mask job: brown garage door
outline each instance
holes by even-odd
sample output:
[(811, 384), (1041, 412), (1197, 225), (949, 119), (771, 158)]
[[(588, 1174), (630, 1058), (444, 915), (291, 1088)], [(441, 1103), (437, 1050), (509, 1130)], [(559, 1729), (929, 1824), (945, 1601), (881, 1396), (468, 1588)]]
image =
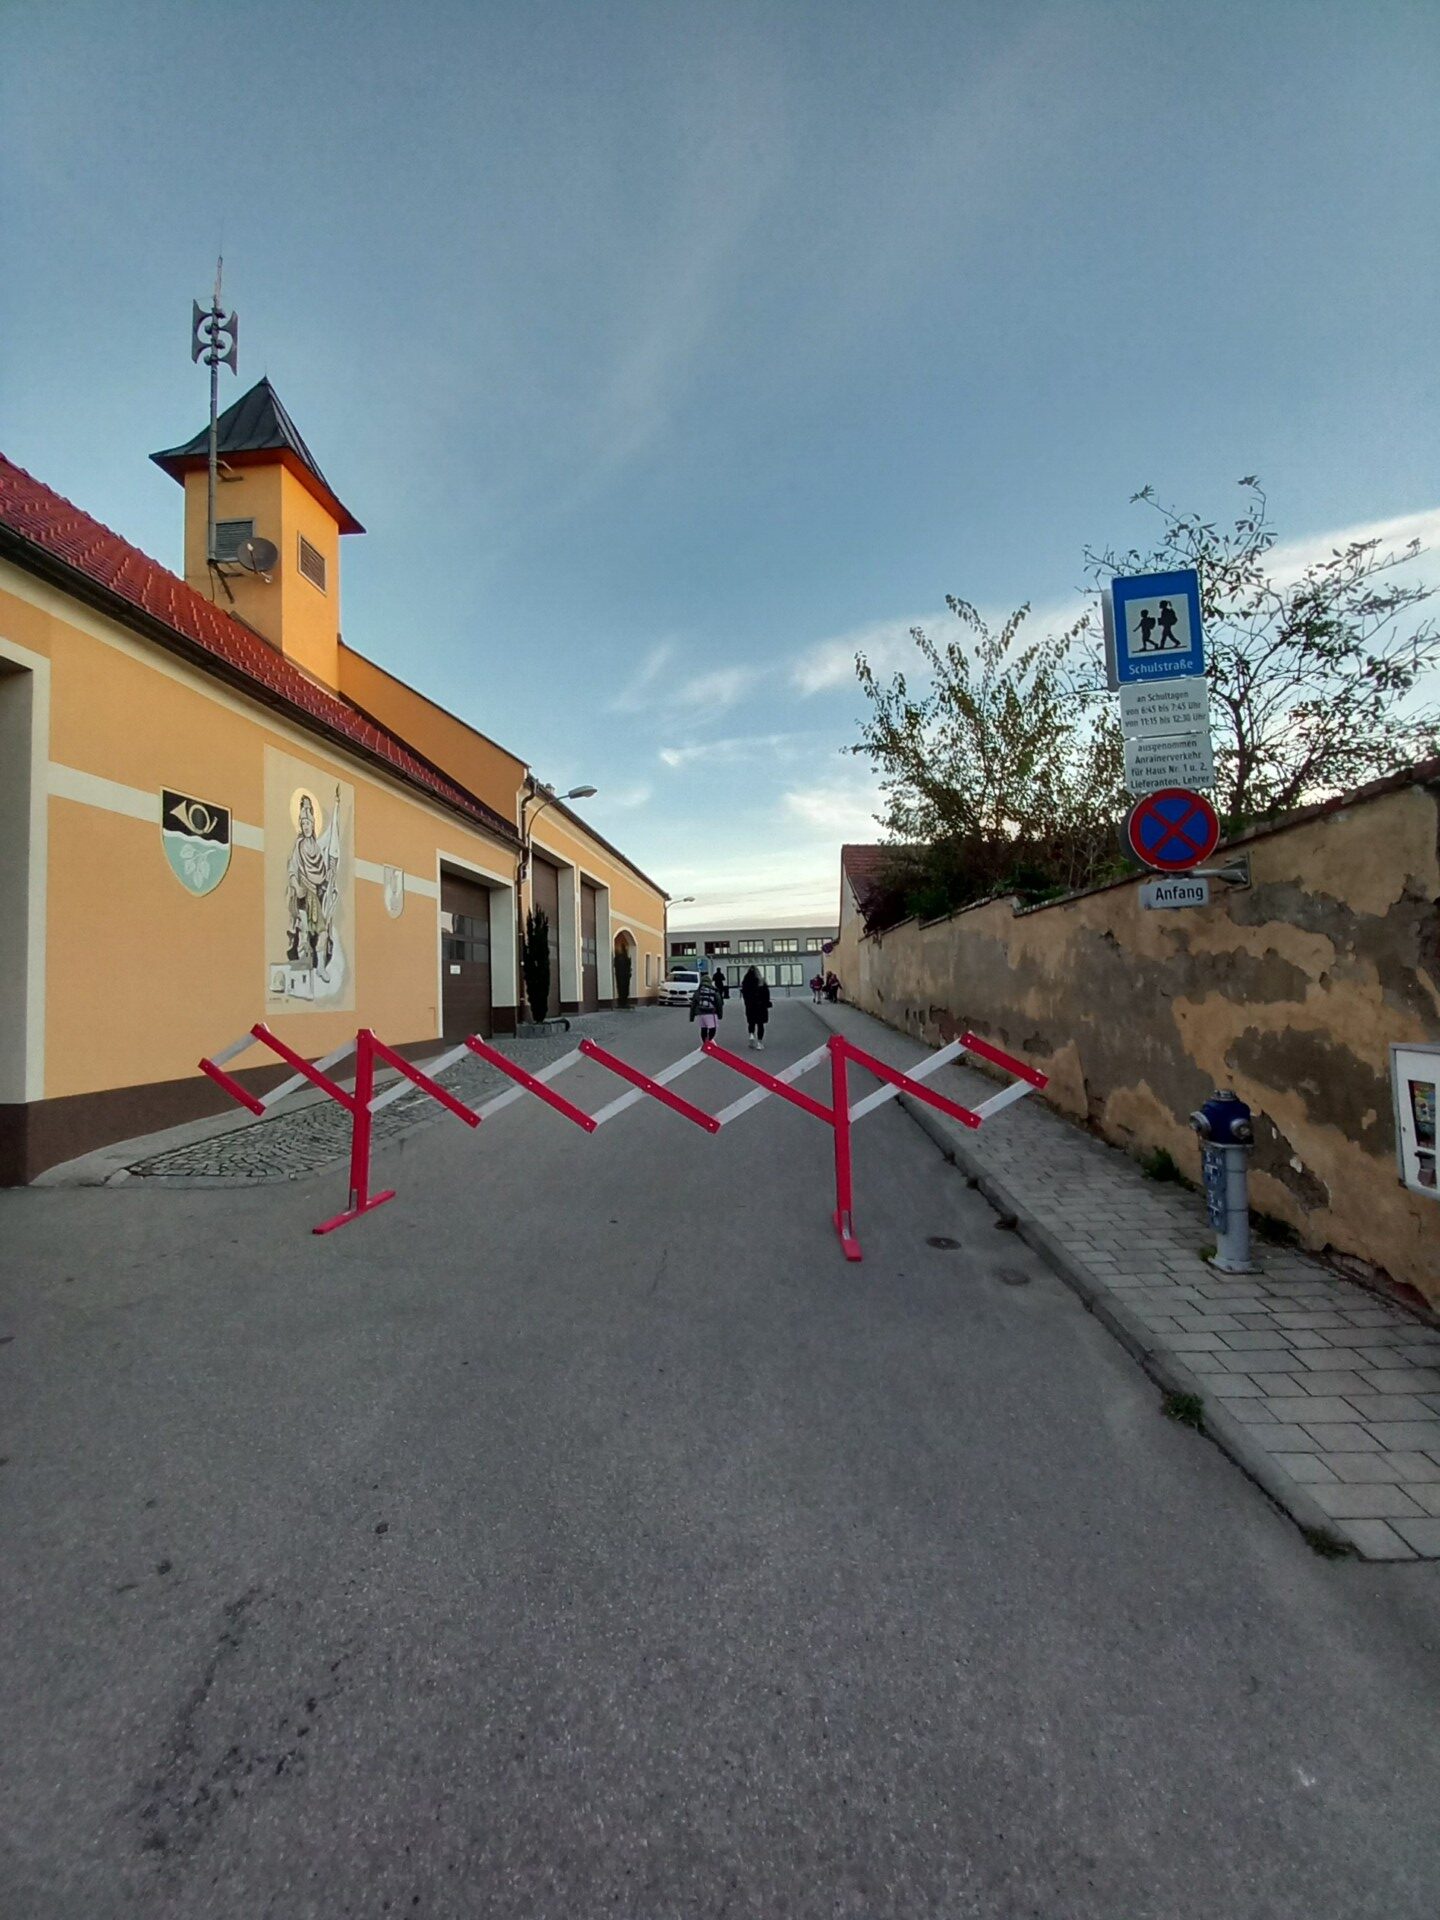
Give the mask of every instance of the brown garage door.
[(599, 1009), (599, 990), (597, 928), (597, 888), (581, 880), (581, 897), (582, 1009), (588, 1013)]
[(488, 1037), (492, 1030), (492, 1001), (489, 892), (476, 882), (441, 872), (441, 953), (443, 1037), (456, 1042), (471, 1032)]
[[(545, 911), (549, 924), (550, 978), (548, 1012), (558, 1012), (560, 1005), (560, 935), (559, 868), (536, 854), (532, 866), (532, 891), (534, 908)], [(532, 1009), (532, 1018), (544, 1017), (539, 1010)]]

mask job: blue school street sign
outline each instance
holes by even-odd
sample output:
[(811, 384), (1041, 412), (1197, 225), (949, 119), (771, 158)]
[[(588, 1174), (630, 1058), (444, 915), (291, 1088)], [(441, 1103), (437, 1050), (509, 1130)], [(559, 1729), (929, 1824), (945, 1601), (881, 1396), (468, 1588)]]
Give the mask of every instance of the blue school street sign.
[(1197, 571), (1182, 570), (1161, 574), (1115, 578), (1105, 597), (1105, 631), (1108, 680), (1112, 689), (1128, 683), (1203, 675), (1205, 667)]

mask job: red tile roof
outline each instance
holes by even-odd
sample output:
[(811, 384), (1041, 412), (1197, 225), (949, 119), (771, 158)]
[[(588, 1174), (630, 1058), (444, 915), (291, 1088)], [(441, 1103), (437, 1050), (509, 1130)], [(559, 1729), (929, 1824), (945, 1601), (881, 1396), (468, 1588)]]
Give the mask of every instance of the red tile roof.
[(509, 841), (518, 839), (513, 824), (440, 772), (404, 741), (304, 675), (272, 645), (139, 550), (0, 454), (0, 552), (22, 566), (54, 575), (56, 568), (78, 589), (86, 583), (124, 605), (109, 609), (123, 620), (126, 607), (145, 620), (140, 629), (152, 636), (155, 622), (168, 631), (188, 658), (233, 682), (239, 680), (257, 699), (288, 712), (297, 723), (338, 739), (387, 766), (395, 775)]
[(842, 874), (849, 880), (857, 901), (863, 911), (867, 896), (881, 885), (887, 861), (893, 858), (896, 849), (888, 844), (842, 844), (841, 853)]

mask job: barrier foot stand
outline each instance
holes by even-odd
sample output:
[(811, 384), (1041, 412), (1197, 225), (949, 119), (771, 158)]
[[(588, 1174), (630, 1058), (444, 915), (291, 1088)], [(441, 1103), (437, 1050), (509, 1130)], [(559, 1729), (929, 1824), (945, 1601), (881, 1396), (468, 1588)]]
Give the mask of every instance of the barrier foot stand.
[(349, 1101), (352, 1113), (352, 1137), (349, 1205), (347, 1210), (311, 1230), (316, 1235), (325, 1235), (395, 1198), (394, 1189), (375, 1195), (369, 1193), (372, 1118), (370, 1104), (373, 1095), (375, 1042), (372, 1031), (363, 1028), (357, 1036), (355, 1085)]
[(845, 1042), (839, 1035), (832, 1035), (829, 1044), (831, 1053), (833, 1118), (835, 1151), (836, 1205), (833, 1221), (846, 1261), (860, 1262), (862, 1251), (854, 1230), (851, 1149)]

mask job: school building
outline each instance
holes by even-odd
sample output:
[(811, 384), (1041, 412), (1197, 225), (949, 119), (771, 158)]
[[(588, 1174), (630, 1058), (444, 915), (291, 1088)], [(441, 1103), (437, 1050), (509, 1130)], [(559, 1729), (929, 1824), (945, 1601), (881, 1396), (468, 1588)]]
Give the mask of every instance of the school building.
[(705, 972), (723, 966), (728, 982), (735, 987), (753, 964), (770, 987), (794, 991), (806, 986), (817, 972), (824, 974), (830, 963), (825, 954), (838, 935), (834, 924), (788, 923), (769, 927), (739, 927), (670, 933), (669, 952), (671, 969), (693, 967)]
[[(17, 1184), (78, 1153), (222, 1109), (225, 1101), (196, 1062), (262, 1019), (290, 1046), (315, 1059), (364, 1026), (417, 1054), (443, 1039), (513, 1032), (522, 1001), (517, 932), (531, 903), (548, 911), (552, 933), (552, 1014), (613, 1005), (616, 954), (628, 957), (634, 997), (664, 976), (666, 893), (631, 860), (533, 782), (526, 762), (343, 642), (340, 615), (341, 542), (364, 529), (336, 494), (266, 378), (219, 417), (215, 567), (208, 556), (208, 430), (151, 457), (184, 489), (184, 577), (174, 575), (0, 454), (0, 1183)], [(237, 1076), (258, 1092), (285, 1069), (248, 1067)]]

